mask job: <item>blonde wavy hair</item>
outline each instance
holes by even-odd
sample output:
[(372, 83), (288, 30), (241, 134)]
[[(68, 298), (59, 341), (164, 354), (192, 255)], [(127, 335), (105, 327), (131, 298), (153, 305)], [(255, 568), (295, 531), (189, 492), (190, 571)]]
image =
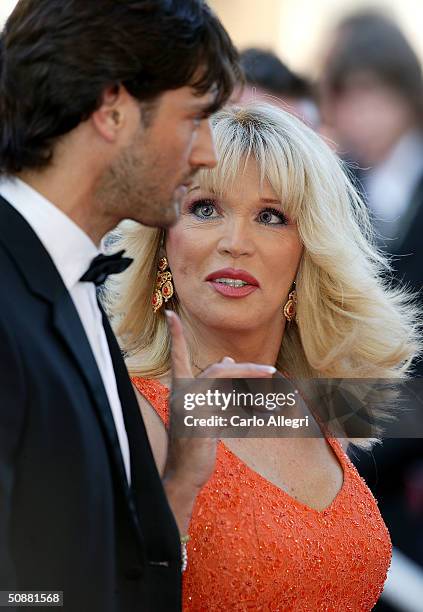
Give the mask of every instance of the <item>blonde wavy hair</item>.
[[(298, 302), (296, 322), (286, 326), (276, 366), (294, 378), (371, 378), (380, 379), (405, 378), (409, 375), (412, 361), (420, 351), (419, 313), (413, 296), (391, 282), (391, 268), (388, 259), (376, 247), (366, 207), (355, 190), (341, 161), (321, 137), (289, 113), (265, 103), (226, 108), (213, 116), (212, 125), (219, 160), (216, 169), (200, 171), (198, 178), (200, 188), (222, 195), (250, 158), (256, 159), (262, 180), (267, 179), (283, 205), (285, 213), (296, 222), (304, 250), (296, 280)], [(108, 283), (105, 300), (132, 375), (159, 377), (170, 370), (170, 340), (163, 310), (154, 315), (151, 305), (164, 231), (125, 222), (118, 230), (115, 239), (135, 261), (128, 270)], [(349, 440), (361, 448), (370, 448), (377, 438)], [(167, 303), (167, 307), (179, 312), (177, 296)]]

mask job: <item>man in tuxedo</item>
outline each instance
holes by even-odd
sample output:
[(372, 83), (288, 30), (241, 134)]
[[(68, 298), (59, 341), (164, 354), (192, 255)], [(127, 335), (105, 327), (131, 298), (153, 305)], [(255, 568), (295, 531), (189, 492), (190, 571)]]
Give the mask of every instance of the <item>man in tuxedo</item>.
[[(181, 553), (177, 524), (195, 498), (193, 473), (186, 481), (178, 467), (178, 453), (172, 455), (164, 488), (157, 472), (138, 407), (117, 343), (96, 297), (96, 287), (110, 273), (122, 271), (130, 262), (124, 258), (104, 258), (99, 249), (102, 237), (125, 217), (150, 226), (168, 227), (177, 220), (180, 199), (198, 168), (216, 165), (208, 117), (228, 99), (237, 76), (237, 55), (223, 27), (202, 0), (104, 0), (100, 3), (83, 0), (21, 0), (7, 23), (0, 42), (0, 425), (0, 591), (63, 591), (64, 609), (73, 612), (171, 611), (180, 609)], [(181, 376), (191, 376), (178, 322), (172, 324)]]

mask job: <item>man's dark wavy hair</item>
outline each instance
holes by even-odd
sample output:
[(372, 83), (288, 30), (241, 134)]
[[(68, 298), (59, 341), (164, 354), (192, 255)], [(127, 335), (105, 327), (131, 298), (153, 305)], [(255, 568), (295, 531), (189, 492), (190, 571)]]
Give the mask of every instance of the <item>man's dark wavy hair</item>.
[(237, 53), (226, 31), (206, 3), (201, 0), (47, 0), (20, 0), (6, 24), (0, 40), (0, 173), (11, 174), (27, 169), (44, 167), (49, 164), (56, 140), (86, 120), (101, 104), (103, 93), (107, 87), (121, 84), (139, 101), (152, 101), (164, 91), (190, 85), (201, 95), (215, 87), (215, 95), (210, 112), (218, 109), (227, 101), (240, 74)]

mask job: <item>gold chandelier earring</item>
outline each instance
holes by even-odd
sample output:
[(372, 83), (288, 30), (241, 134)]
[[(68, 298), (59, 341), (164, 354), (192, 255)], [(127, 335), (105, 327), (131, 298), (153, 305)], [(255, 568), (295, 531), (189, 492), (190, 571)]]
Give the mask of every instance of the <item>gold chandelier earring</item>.
[(162, 257), (159, 261), (156, 279), (156, 285), (152, 300), (152, 304), (153, 312), (155, 313), (160, 309), (164, 302), (167, 302), (174, 294), (174, 288), (172, 280), (172, 274), (169, 268), (167, 257)]
[(294, 280), (293, 288), (289, 294), (288, 299), (283, 308), (283, 313), (288, 322), (295, 320), (296, 314), (297, 297), (297, 293), (295, 288), (296, 284)]

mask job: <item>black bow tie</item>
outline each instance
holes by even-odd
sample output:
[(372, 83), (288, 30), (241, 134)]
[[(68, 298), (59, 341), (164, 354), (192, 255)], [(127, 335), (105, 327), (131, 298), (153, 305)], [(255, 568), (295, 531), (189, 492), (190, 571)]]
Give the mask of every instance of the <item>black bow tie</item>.
[(105, 255), (101, 254), (93, 259), (87, 271), (80, 279), (81, 282), (92, 282), (97, 286), (101, 285), (109, 275), (120, 273), (127, 269), (133, 261), (133, 259), (126, 257), (122, 257), (125, 252), (126, 251), (122, 250), (112, 255)]

